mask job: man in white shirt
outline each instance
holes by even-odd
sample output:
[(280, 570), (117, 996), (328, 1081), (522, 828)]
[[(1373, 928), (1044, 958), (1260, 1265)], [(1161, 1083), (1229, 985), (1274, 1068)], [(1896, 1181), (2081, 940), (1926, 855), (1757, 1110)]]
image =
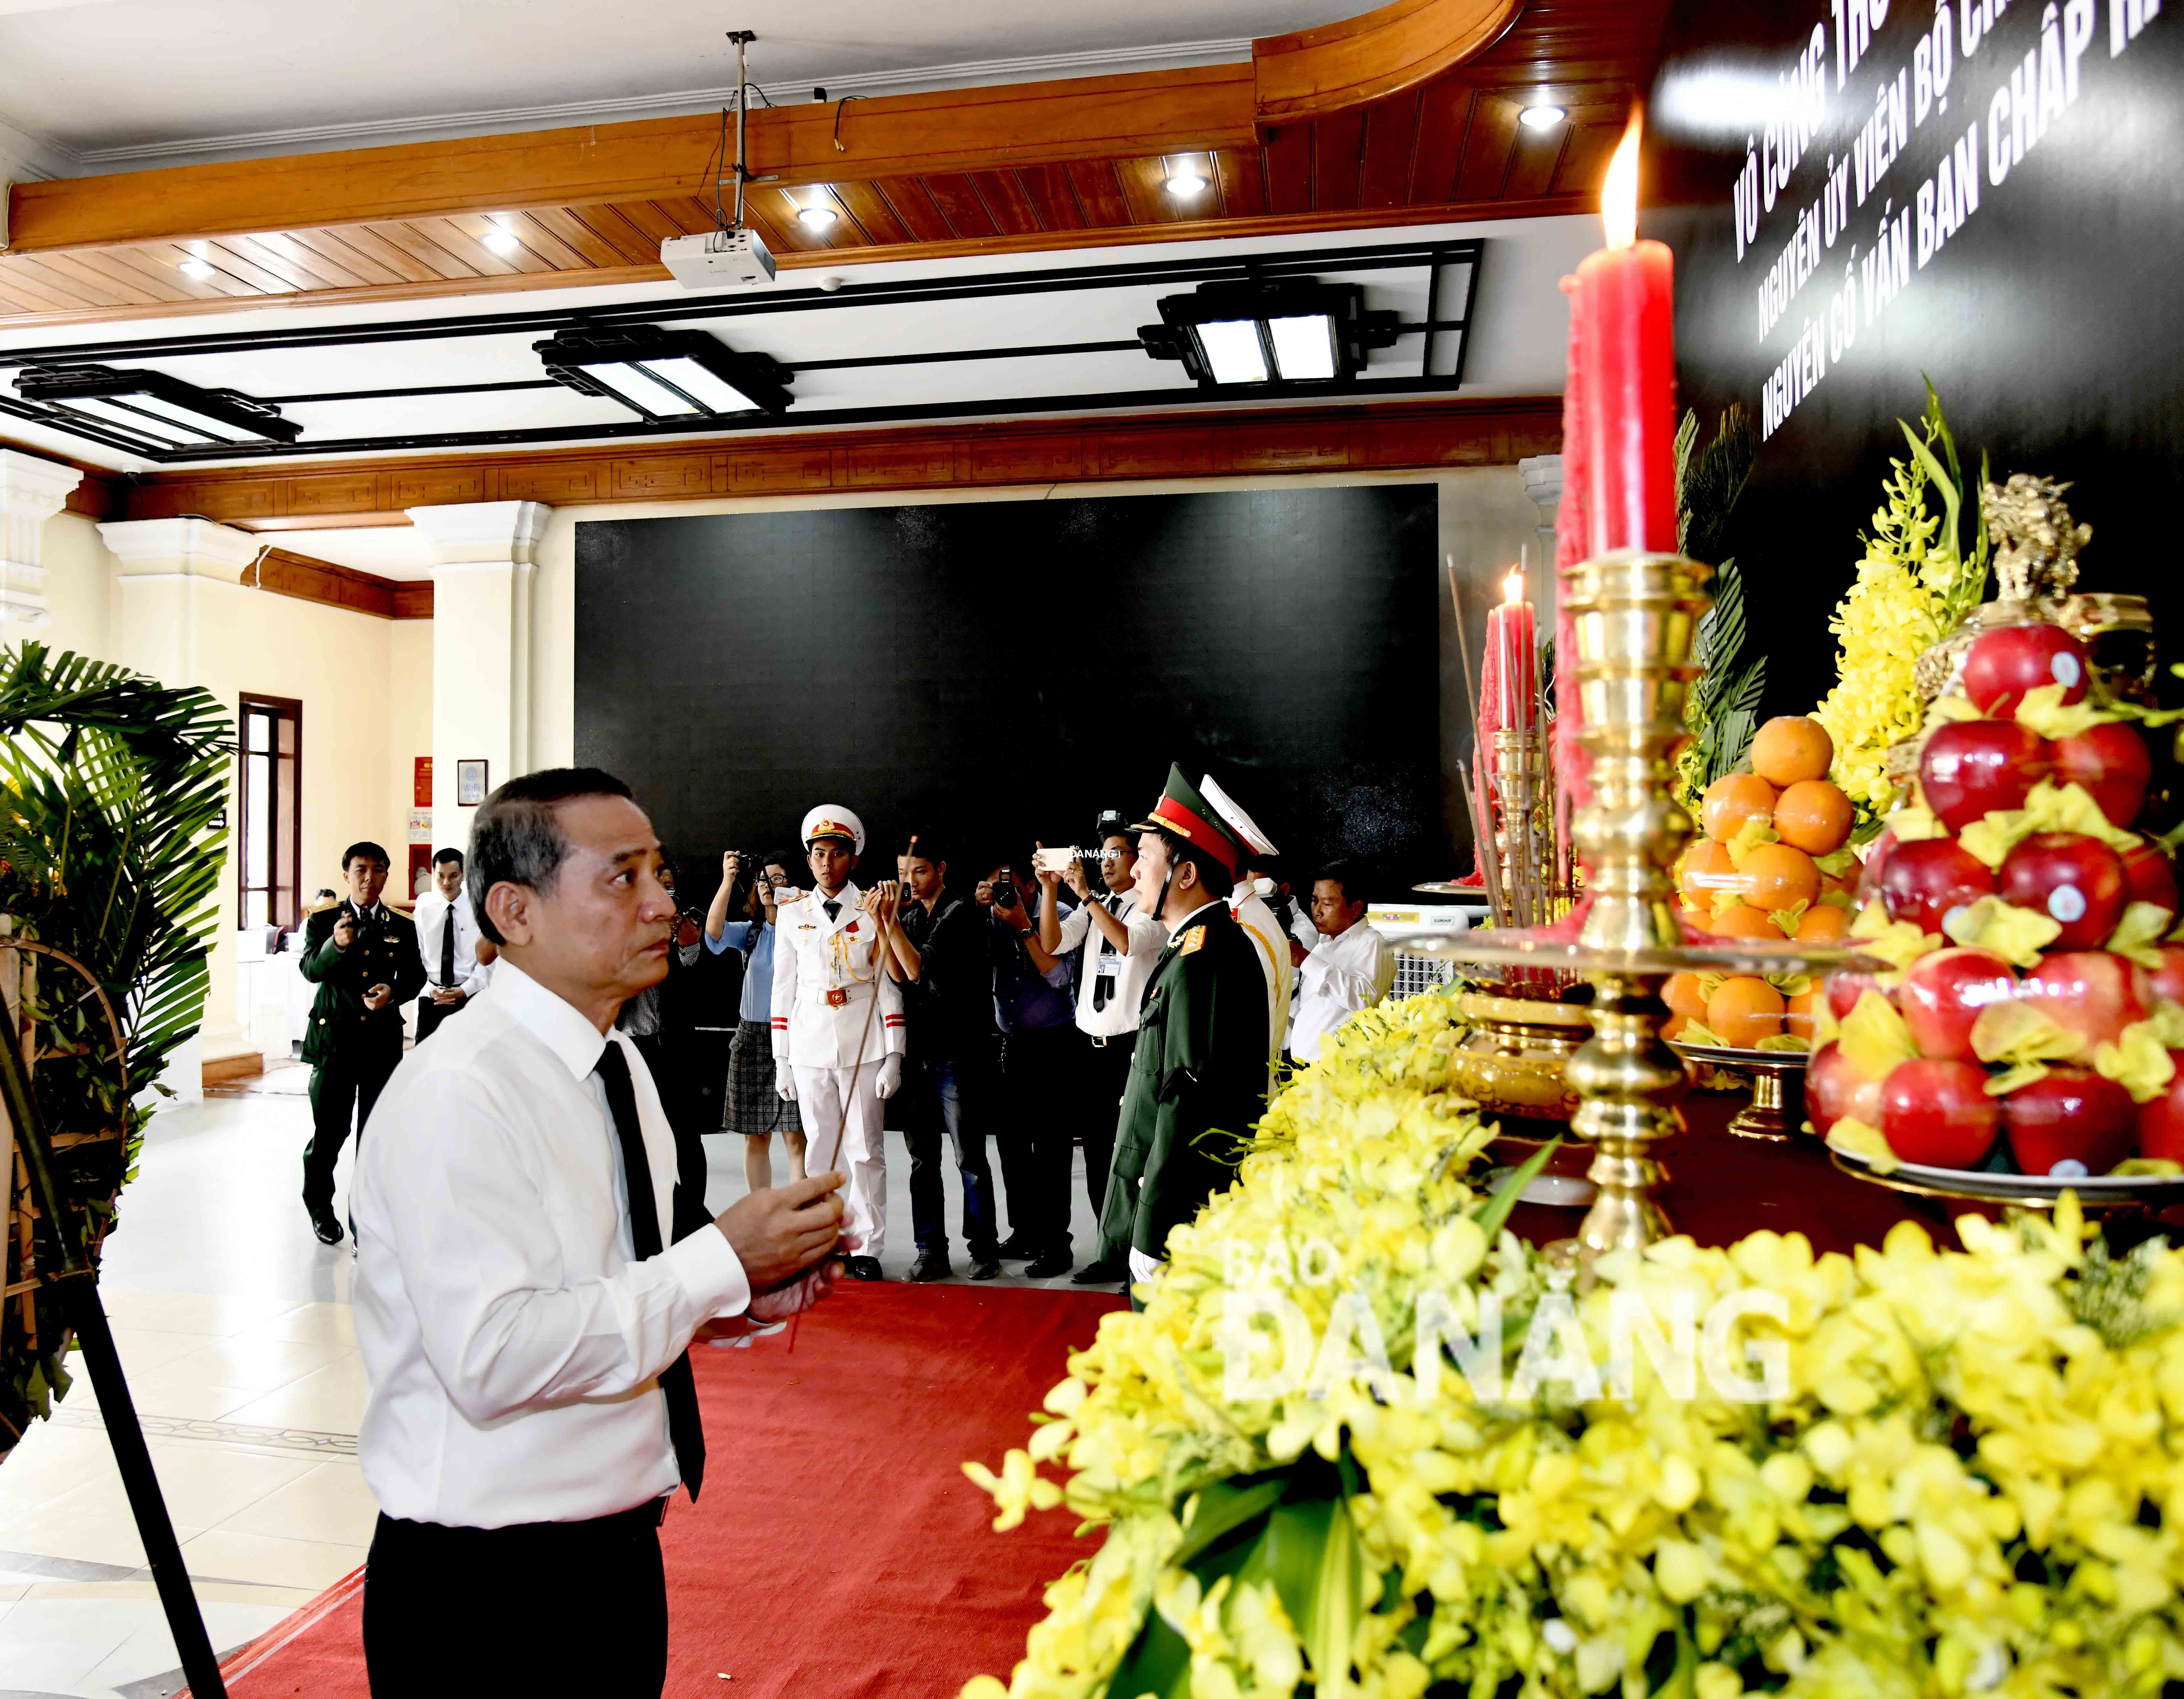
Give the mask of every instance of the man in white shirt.
[(1380, 1001), (1392, 989), (1396, 975), (1394, 953), (1384, 938), (1364, 922), (1367, 903), (1349, 894), (1358, 885), (1355, 869), (1340, 861), (1323, 869), (1313, 884), (1311, 921), (1298, 917), (1293, 956), (1299, 972), (1299, 995), (1290, 1040), (1290, 1055), (1299, 1065), (1318, 1060), (1325, 1037), (1355, 1012)]
[(445, 1020), (484, 989), (488, 975), (478, 959), (479, 934), (475, 911), (463, 887), (465, 867), (463, 854), (452, 847), (441, 849), (432, 859), (432, 888), (418, 897), (414, 913), (419, 955), (426, 974), (426, 986), (417, 1002), (415, 1041), (421, 1044)]
[[(1123, 827), (1124, 816), (1115, 812), (1099, 822), (1100, 891), (1095, 896), (1083, 862), (1073, 860), (1060, 877), (1079, 899), (1079, 905), (1062, 917), (1051, 897), (1042, 905), (1039, 924), (1042, 948), (1052, 956), (1081, 950), (1074, 1023), (1089, 1046), (1082, 1089), (1071, 1095), (1078, 1141), (1083, 1151), (1087, 1192), (1095, 1220), (1104, 1206), (1120, 1104), (1128, 1083), (1145, 984), (1167, 939), (1167, 928), (1139, 910), (1134, 892), (1137, 856), (1134, 838)], [(1073, 1285), (1117, 1284), (1128, 1277), (1123, 1256), (1095, 1255), (1095, 1260), (1070, 1275)]]
[(702, 1323), (740, 1312), (773, 1321), (816, 1301), (831, 1286), (841, 1212), (833, 1173), (747, 1196), (716, 1220), (676, 1184), (676, 1143), (641, 1056), (613, 1023), (622, 1002), (663, 977), (676, 909), (656, 877), (661, 854), (649, 823), (619, 780), (593, 768), (528, 774), (494, 791), (474, 819), (468, 888), (486, 937), (503, 951), (493, 980), (462, 1020), (405, 1057), (378, 1100), (352, 1195), (358, 1251), (353, 1306), (368, 1392), (358, 1444), (362, 1472), (381, 1508), (367, 1568), (363, 1635), (372, 1691), (387, 1696), (519, 1692), (657, 1696), (666, 1677), (667, 1611), (656, 1531), (677, 1481), (698, 1493), (705, 1442), (687, 1345)]

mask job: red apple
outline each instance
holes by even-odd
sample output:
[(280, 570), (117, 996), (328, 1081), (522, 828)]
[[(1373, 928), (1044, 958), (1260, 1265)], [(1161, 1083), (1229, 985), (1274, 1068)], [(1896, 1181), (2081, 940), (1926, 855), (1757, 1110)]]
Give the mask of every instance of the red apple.
[(2127, 958), (2101, 950), (2058, 953), (2046, 956), (2019, 981), (2018, 999), (2038, 1010), (2067, 1030), (2083, 1033), (2090, 1044), (2116, 1042), (2125, 1028), (2147, 1017), (2152, 1002), (2151, 984), (2146, 971)]
[(2180, 904), (2174, 867), (2167, 854), (2155, 843), (2142, 838), (2120, 855), (2125, 873), (2127, 901), (2143, 901), (2176, 912)]
[(1839, 1044), (1832, 1041), (1816, 1050), (1810, 1059), (1805, 1085), (1807, 1111), (1816, 1132), (1824, 1137), (1837, 1121), (1848, 1116), (1880, 1129), (1883, 1114), (1880, 1079), (1859, 1073), (1852, 1066)]
[(2111, 722), (2093, 727), (2083, 733), (2056, 740), (2050, 747), (2055, 783), (2076, 783), (2088, 792), (2112, 824), (2127, 828), (2138, 816), (2152, 774), (2151, 758), (2145, 739), (2136, 727), (2127, 722)]
[(2169, 1054), (2177, 1070), (2164, 1095), (2137, 1107), (2139, 1152), (2143, 1156), (2184, 1161), (2184, 1050), (2171, 1050)]
[(1875, 897), (1880, 888), (1880, 880), (1886, 864), (1898, 843), (1893, 827), (1883, 829), (1864, 853), (1853, 895), (1860, 907)]
[(1825, 987), (1830, 1009), (1838, 1022), (1847, 1019), (1866, 991), (1875, 991), (1892, 1003), (1897, 1000), (1880, 985), (1878, 976), (1871, 972), (1840, 969), (1830, 972), (1826, 978)]
[(1880, 876), (1880, 896), (1891, 920), (1911, 920), (1928, 933), (1938, 933), (1947, 913), (1996, 890), (1993, 872), (1952, 839), (1934, 838), (1899, 844), (1892, 850)]
[(1996, 881), (2000, 895), (2012, 905), (2047, 914), (2062, 927), (2052, 947), (2066, 950), (2097, 950), (2114, 931), (2128, 895), (2121, 859), (2105, 843), (2083, 833), (2059, 832), (2037, 833), (2023, 840), (2004, 860)]
[(2164, 944), (2159, 947), (2162, 965), (2151, 971), (2149, 981), (2152, 994), (2155, 999), (2184, 1005), (2184, 945)]
[(2081, 1164), (2086, 1175), (2104, 1175), (2131, 1154), (2137, 1109), (2126, 1087), (2086, 1067), (2054, 1066), (2044, 1078), (2014, 1090), (2001, 1100), (2003, 1124), (2019, 1167), (2028, 1176), (2050, 1176), (2058, 1163), (2073, 1160)]
[(1942, 1167), (1968, 1168), (1978, 1163), (1991, 1148), (2000, 1122), (2000, 1106), (1984, 1090), (1988, 1077), (1984, 1068), (1972, 1061), (1919, 1058), (1898, 1063), (1882, 1082), (1882, 1132), (1892, 1150), (1903, 1161)]
[(2064, 684), (2063, 702), (2075, 705), (2086, 695), (2088, 679), (2087, 652), (2076, 638), (2054, 624), (2034, 623), (1993, 629), (1977, 638), (1966, 654), (1961, 677), (1965, 693), (1983, 714), (2002, 716), (2012, 714), (2028, 690), (2053, 683)]
[(1920, 788), (1928, 807), (1953, 833), (1978, 822), (1986, 813), (2020, 808), (2035, 783), (2048, 775), (2053, 763), (2048, 740), (2010, 720), (1981, 720), (1946, 722), (1930, 734), (1920, 757)]
[(2016, 978), (2007, 961), (1992, 952), (1975, 948), (1945, 949), (1919, 959), (1908, 970), (1897, 1001), (1920, 1053), (1928, 1058), (1974, 1060), (1970, 1031), (1981, 1011), (1990, 1005), (2010, 1000), (2016, 993)]

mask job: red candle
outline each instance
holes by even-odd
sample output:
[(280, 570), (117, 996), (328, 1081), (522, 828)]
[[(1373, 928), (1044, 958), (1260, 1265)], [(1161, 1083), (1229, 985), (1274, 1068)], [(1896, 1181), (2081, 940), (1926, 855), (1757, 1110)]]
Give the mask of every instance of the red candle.
[(1490, 693), (1494, 729), (1527, 729), (1533, 724), (1536, 677), (1535, 610), (1524, 598), (1521, 570), (1513, 570), (1504, 581), (1505, 603), (1489, 611), (1486, 638), (1487, 662), (1482, 682)]
[(1663, 243), (1635, 240), (1639, 125), (1635, 116), (1609, 168), (1602, 200), (1608, 245), (1580, 263), (1572, 303), (1586, 439), (1585, 504), (1593, 555), (1621, 547), (1673, 551), (1677, 543), (1672, 448), (1675, 423), (1671, 253)]

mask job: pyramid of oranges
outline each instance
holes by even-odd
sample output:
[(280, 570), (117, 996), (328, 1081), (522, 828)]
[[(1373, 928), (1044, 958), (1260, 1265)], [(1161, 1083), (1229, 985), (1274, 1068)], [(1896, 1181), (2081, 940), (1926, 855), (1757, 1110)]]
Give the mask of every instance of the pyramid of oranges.
[[(1848, 796), (1827, 777), (1835, 752), (1828, 732), (1810, 716), (1782, 716), (1765, 722), (1752, 737), (1748, 771), (1724, 775), (1707, 788), (1702, 799), (1700, 837), (1692, 841), (1675, 868), (1682, 922), (1694, 941), (1721, 940), (1837, 944), (1847, 932), (1858, 865), (1848, 844), (1855, 813)], [(1672, 977), (1663, 992), (1671, 1012), (1666, 1036), (1741, 1049), (1804, 1049), (1813, 1035), (1815, 990), (1802, 975), (1730, 976), (1685, 972)]]

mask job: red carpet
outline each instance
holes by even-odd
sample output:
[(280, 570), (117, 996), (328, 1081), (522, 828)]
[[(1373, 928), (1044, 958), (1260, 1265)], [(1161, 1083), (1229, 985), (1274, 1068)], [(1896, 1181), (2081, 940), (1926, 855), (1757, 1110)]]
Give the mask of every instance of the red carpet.
[[(662, 1532), (671, 1611), (668, 1694), (680, 1699), (950, 1699), (972, 1674), (1008, 1674), (1041, 1607), (1043, 1586), (1091, 1549), (1065, 1512), (1039, 1515), (1005, 1536), (991, 1532), (992, 1502), (960, 1473), (965, 1458), (997, 1466), (1006, 1448), (1022, 1444), (1040, 1397), (1064, 1375), (1067, 1352), (1091, 1340), (1101, 1313), (1125, 1301), (1112, 1295), (894, 1284), (845, 1287), (805, 1320), (792, 1355), (786, 1332), (738, 1349), (701, 1347), (693, 1353), (709, 1446), (703, 1501), (677, 1497)], [(226, 1662), (232, 1699), (364, 1699), (368, 1691), (361, 1644), (361, 1585), (354, 1576)]]

